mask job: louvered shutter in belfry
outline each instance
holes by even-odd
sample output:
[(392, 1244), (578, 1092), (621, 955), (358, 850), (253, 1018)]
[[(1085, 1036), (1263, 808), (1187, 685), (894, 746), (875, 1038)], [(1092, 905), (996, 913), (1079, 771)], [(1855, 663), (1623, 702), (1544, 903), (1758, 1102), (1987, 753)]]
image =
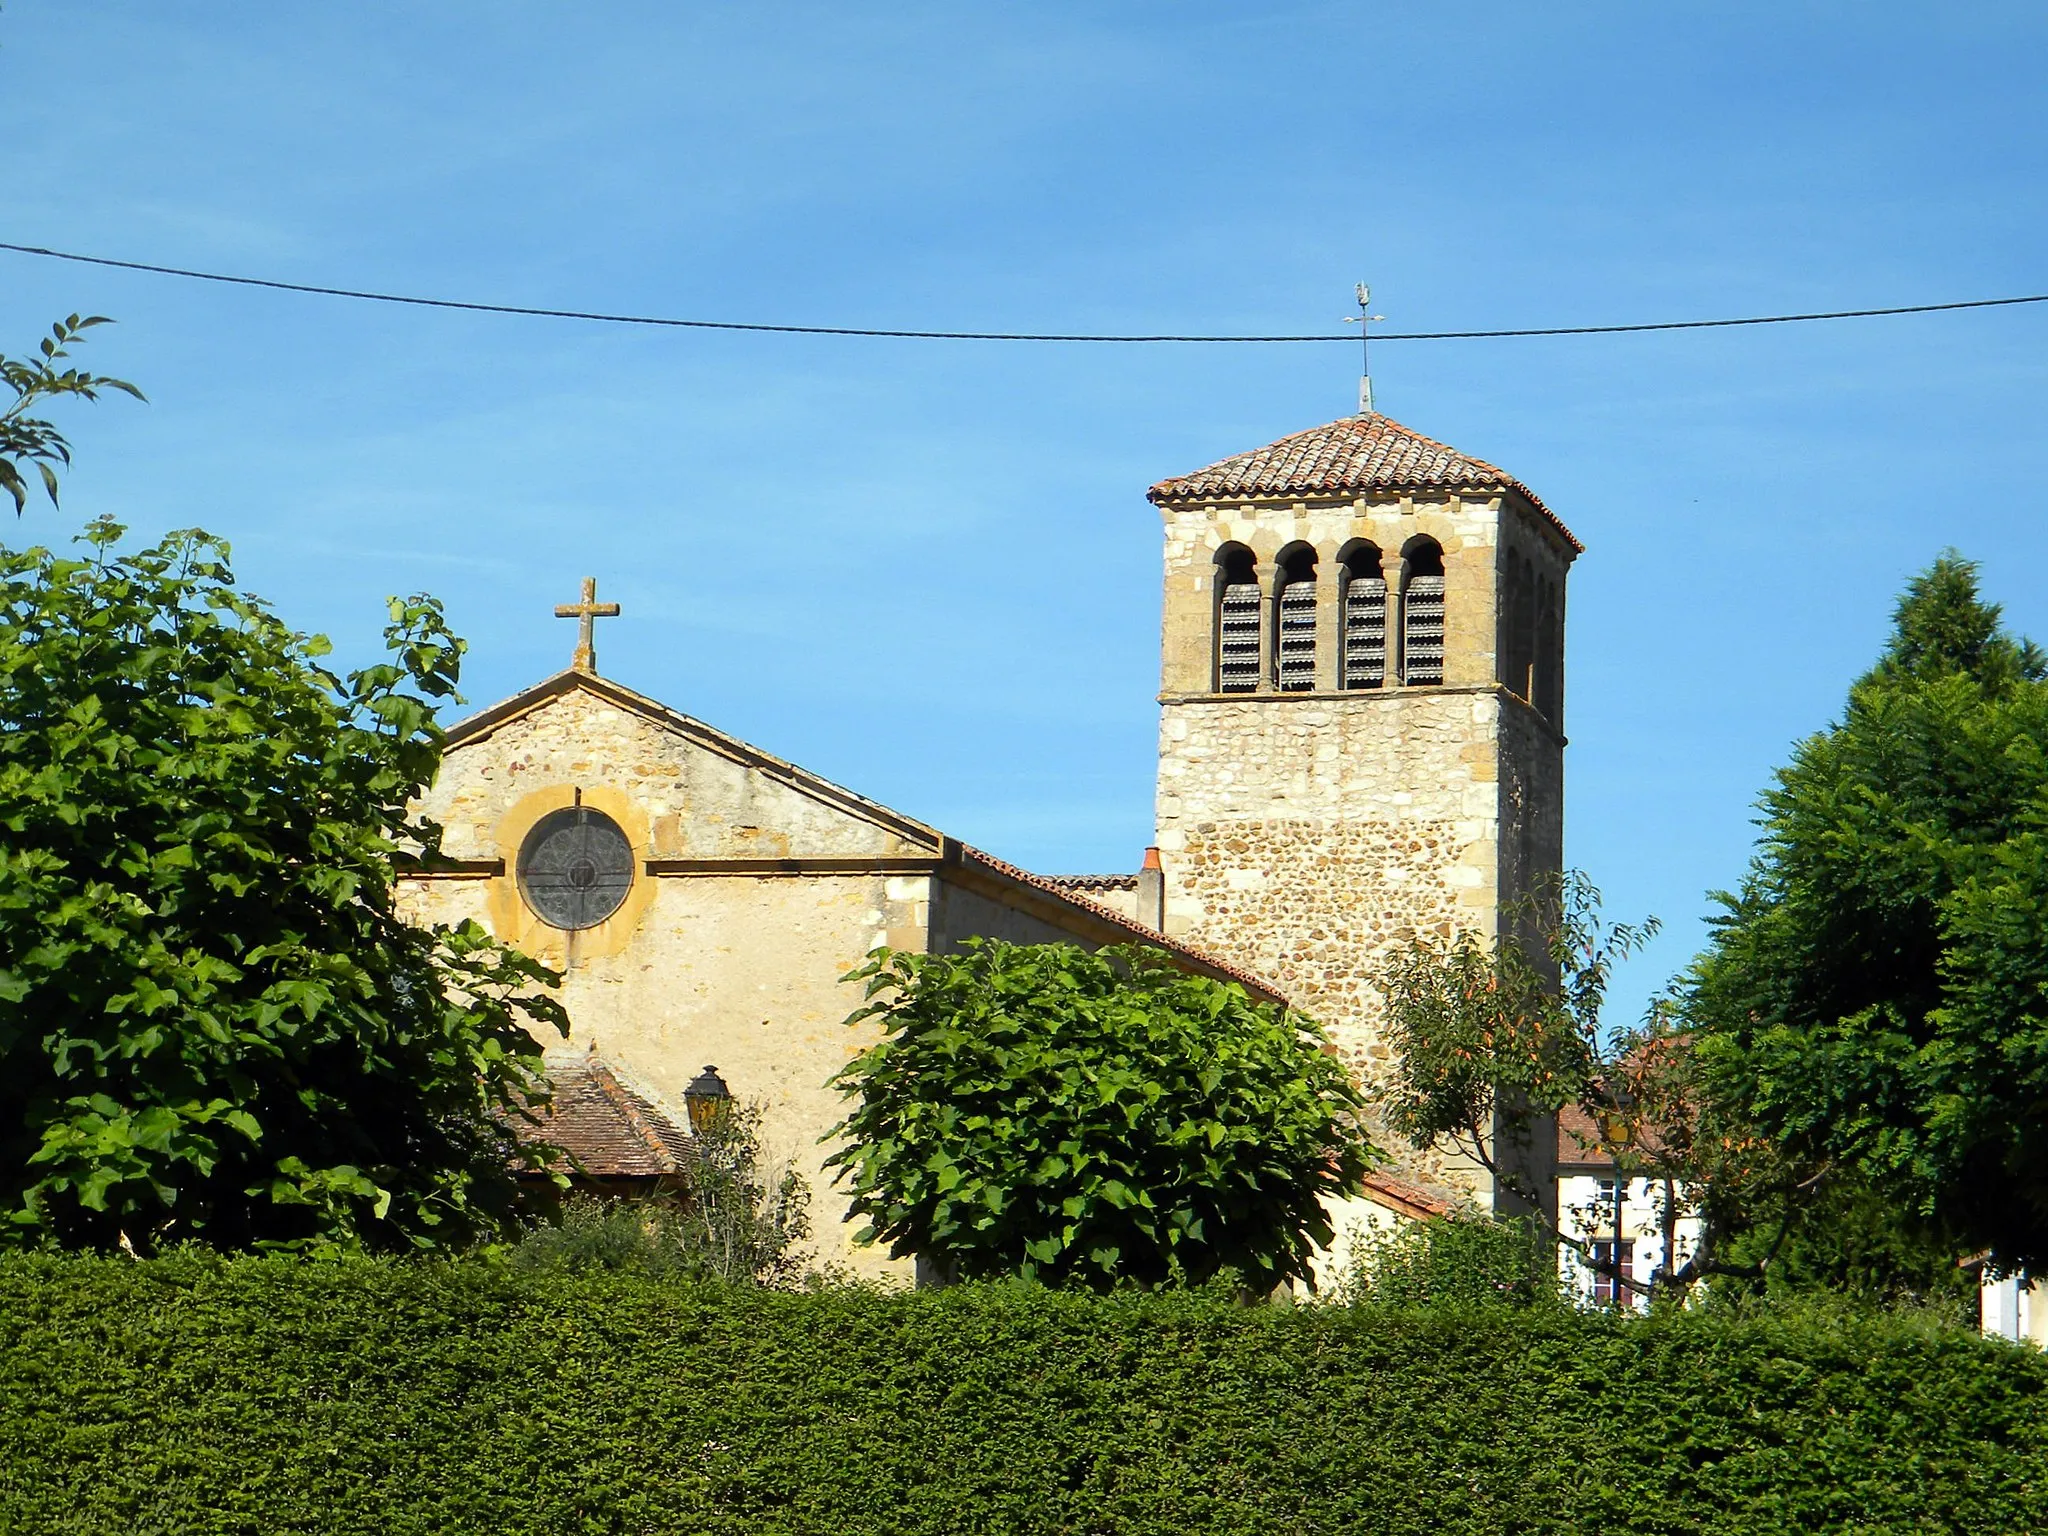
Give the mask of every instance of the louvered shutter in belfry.
[(1284, 691), (1310, 691), (1315, 684), (1316, 617), (1316, 590), (1312, 580), (1289, 582), (1282, 590), (1279, 606), (1277, 671), (1279, 687)]
[(1258, 683), (1261, 592), (1256, 582), (1228, 584), (1224, 589), (1219, 615), (1218, 654), (1218, 682), (1220, 690), (1226, 692), (1255, 691)]
[(1384, 579), (1377, 577), (1353, 577), (1347, 585), (1344, 620), (1344, 669), (1343, 686), (1347, 689), (1376, 688), (1383, 685), (1385, 672), (1387, 587)]
[(1443, 677), (1444, 643), (1444, 578), (1440, 576), (1414, 576), (1408, 583), (1404, 601), (1403, 680), (1406, 685), (1440, 685)]

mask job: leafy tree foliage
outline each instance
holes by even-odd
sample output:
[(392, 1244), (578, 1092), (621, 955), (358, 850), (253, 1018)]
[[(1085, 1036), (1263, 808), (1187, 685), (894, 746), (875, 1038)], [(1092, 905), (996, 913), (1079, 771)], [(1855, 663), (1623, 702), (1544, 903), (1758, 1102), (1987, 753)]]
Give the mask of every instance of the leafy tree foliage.
[(1954, 1244), (1920, 1224), (1902, 1219), (1896, 1202), (1853, 1175), (1835, 1169), (1818, 1181), (1806, 1176), (1754, 1186), (1745, 1200), (1723, 1199), (1726, 1212), (1714, 1225), (1721, 1254), (1722, 1295), (1758, 1294), (1776, 1300), (1810, 1300), (1821, 1294), (1867, 1311), (1919, 1310), (1975, 1326), (1978, 1314), (1978, 1276), (1958, 1265)]
[(109, 322), (106, 317), (72, 315), (54, 325), (50, 336), (42, 340), (34, 357), (24, 360), (0, 356), (0, 383), (13, 393), (13, 401), (0, 411), (0, 491), (12, 496), (18, 515), (25, 509), (29, 489), (24, 467), (33, 466), (53, 507), (59, 498), (56, 468), (70, 464), (70, 444), (49, 421), (28, 414), (42, 402), (67, 395), (95, 401), (102, 390), (116, 390), (142, 400), (141, 392), (131, 383), (65, 366), (69, 348), (90, 328)]
[(388, 661), (339, 677), (319, 664), (326, 642), (289, 631), (261, 602), (235, 589), (225, 544), (191, 531), (135, 554), (118, 552), (122, 529), (103, 520), (88, 531), (84, 559), (0, 549), (0, 1241), (146, 1249), (168, 1240), (329, 1250), (445, 1245), (512, 1228), (522, 1200), (513, 1165), (541, 1160), (504, 1131), (523, 1094), (538, 1091), (539, 1043), (525, 1024), (563, 1026), (548, 970), (500, 946), (474, 924), (427, 930), (394, 911), (394, 860), (435, 855), (439, 832), (407, 811), (439, 762), (435, 700), (452, 696), (461, 648), (431, 598), (392, 601)]
[(1843, 1208), (1893, 1210), (1917, 1238), (1861, 1243), (1864, 1256), (1909, 1250), (1944, 1265), (1961, 1249), (1987, 1249), (2000, 1266), (2048, 1269), (2048, 681), (2048, 657), (2002, 630), (1998, 609), (1978, 598), (1974, 566), (1950, 552), (1907, 588), (1884, 656), (1852, 689), (1841, 721), (1800, 744), (1764, 800), (1760, 847), (1739, 895), (1730, 896), (1683, 995), (1685, 1022), (1696, 1034), (1707, 1091), (1752, 1125), (1808, 1190), (1838, 1189)]
[[(1468, 931), (1443, 940), (1422, 934), (1391, 955), (1378, 977), (1394, 1070), (1378, 1096), (1388, 1126), (1418, 1148), (1443, 1148), (1474, 1160), (1589, 1266), (1631, 1289), (1646, 1289), (1544, 1214), (1551, 1159), (1546, 1144), (1555, 1115), (1573, 1105), (1624, 1140), (1603, 1143), (1630, 1176), (1677, 1181), (1696, 1172), (1690, 1135), (1681, 1142), (1675, 1128), (1692, 1126), (1690, 1102), (1672, 1039), (1654, 1021), (1643, 1031), (1614, 1031), (1601, 1016), (1614, 965), (1653, 938), (1658, 922), (1608, 925), (1601, 917), (1599, 891), (1576, 871), (1506, 913), (1505, 931), (1496, 943)], [(1650, 1285), (1689, 1285), (1701, 1267), (1698, 1259), (1683, 1272), (1655, 1276)]]
[(1319, 1197), (1353, 1188), (1373, 1155), (1356, 1120), (1362, 1101), (1317, 1029), (1299, 1016), (1252, 1002), (1240, 987), (1184, 974), (1143, 947), (1089, 953), (1073, 946), (975, 942), (957, 956), (878, 951), (860, 971), (870, 1002), (849, 1021), (878, 1020), (886, 1037), (842, 1070), (836, 1082), (855, 1101), (838, 1132), (849, 1144), (829, 1160), (851, 1182), (853, 1210), (868, 1221), (861, 1240), (890, 1242), (892, 1255), (918, 1254), (956, 1278), (1014, 1275), (1102, 1290), (1123, 1282), (1205, 1281), (1229, 1268), (1260, 1290), (1294, 1278), (1312, 1283), (1308, 1256), (1333, 1236)]
[(1491, 1129), (1503, 1115), (1550, 1114), (1588, 1094), (1604, 1071), (1611, 1042), (1600, 1017), (1613, 965), (1654, 936), (1658, 923), (1606, 926), (1599, 917), (1600, 893), (1576, 871), (1508, 915), (1508, 933), (1496, 944), (1465, 930), (1444, 941), (1422, 935), (1394, 955), (1380, 976), (1398, 1068), (1385, 1102), (1390, 1124), (1420, 1147), (1443, 1140), (1504, 1178), (1514, 1171), (1496, 1164)]

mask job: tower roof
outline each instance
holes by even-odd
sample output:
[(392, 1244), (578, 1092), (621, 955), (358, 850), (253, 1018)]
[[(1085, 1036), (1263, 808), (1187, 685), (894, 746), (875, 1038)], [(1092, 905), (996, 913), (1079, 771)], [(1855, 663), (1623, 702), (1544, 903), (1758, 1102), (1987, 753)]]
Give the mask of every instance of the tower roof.
[(1420, 434), (1384, 416), (1373, 414), (1341, 418), (1152, 486), (1147, 497), (1154, 502), (1378, 491), (1512, 491), (1524, 499), (1580, 553), (1584, 548), (1535, 493), (1504, 470)]

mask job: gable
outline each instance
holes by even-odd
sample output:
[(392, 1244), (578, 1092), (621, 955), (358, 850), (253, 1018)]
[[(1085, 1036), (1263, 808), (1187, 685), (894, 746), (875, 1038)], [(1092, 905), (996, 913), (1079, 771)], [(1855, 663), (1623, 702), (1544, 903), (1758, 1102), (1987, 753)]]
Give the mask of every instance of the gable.
[(645, 823), (648, 855), (657, 859), (778, 859), (794, 857), (931, 857), (941, 845), (935, 830), (591, 673), (560, 674), (450, 729), (439, 776), (420, 808), (444, 827), (444, 855), (457, 861), (501, 858), (501, 830), (528, 797), (580, 790), (621, 797)]
[[(454, 726), (447, 734), (441, 772), (417, 809), (443, 827), (442, 859), (416, 875), (426, 883), (485, 881), (490, 922), (500, 936), (545, 952), (561, 935), (526, 907), (510, 879), (525, 835), (551, 812), (581, 803), (617, 822), (644, 873), (612, 915), (577, 939), (584, 957), (613, 953), (631, 941), (665, 876), (734, 879), (860, 876), (915, 884), (914, 932), (872, 934), (871, 941), (948, 947), (972, 935), (1007, 937), (1014, 942), (1146, 943), (1192, 972), (1238, 982), (1263, 1001), (1285, 1000), (1260, 978), (987, 854), (594, 674), (572, 669)], [(835, 979), (866, 950), (834, 957), (827, 974)], [(420, 896), (421, 915), (454, 916)]]

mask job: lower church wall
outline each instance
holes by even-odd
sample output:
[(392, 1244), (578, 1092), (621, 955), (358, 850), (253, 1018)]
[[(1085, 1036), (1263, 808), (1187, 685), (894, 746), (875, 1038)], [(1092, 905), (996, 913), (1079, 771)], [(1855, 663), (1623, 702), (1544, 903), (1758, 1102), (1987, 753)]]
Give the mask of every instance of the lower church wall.
[[(650, 877), (656, 889), (628, 944), (613, 954), (579, 957), (570, 944), (543, 959), (568, 971), (560, 996), (572, 1019), (571, 1045), (597, 1048), (681, 1118), (684, 1088), (707, 1063), (715, 1065), (737, 1098), (764, 1106), (764, 1151), (800, 1171), (812, 1190), (813, 1247), (820, 1261), (847, 1264), (861, 1274), (908, 1276), (908, 1266), (888, 1260), (883, 1249), (854, 1247), (844, 1199), (821, 1165), (831, 1149), (818, 1143), (843, 1115), (843, 1101), (826, 1081), (879, 1034), (870, 1024), (848, 1028), (846, 1017), (861, 1005), (860, 987), (839, 980), (880, 943), (921, 948), (930, 883), (924, 876), (736, 876)], [(404, 915), (422, 922), (486, 921), (487, 881), (426, 880), (405, 890)]]

